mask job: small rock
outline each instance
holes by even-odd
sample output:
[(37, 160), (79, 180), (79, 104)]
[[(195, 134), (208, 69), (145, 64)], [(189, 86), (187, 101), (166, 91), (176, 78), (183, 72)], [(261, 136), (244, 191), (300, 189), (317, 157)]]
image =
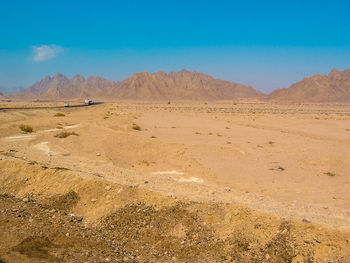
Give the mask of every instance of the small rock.
[(100, 156), (102, 154), (98, 153), (97, 152), (96, 156)]
[(322, 243), (322, 240), (318, 238), (315, 238), (315, 241), (318, 243)]
[(29, 198), (26, 197), (21, 200), (24, 202), (29, 202)]
[(269, 260), (271, 258), (269, 254), (266, 254), (265, 257), (266, 260)]
[(66, 233), (66, 237), (69, 237), (69, 233)]
[(307, 223), (311, 223), (312, 221), (311, 220), (307, 218), (303, 218), (302, 221), (302, 222)]
[(96, 202), (98, 200), (94, 198), (90, 200), (92, 201), (90, 202)]
[(232, 191), (231, 190), (231, 188), (229, 187), (225, 187), (224, 190), (228, 192)]

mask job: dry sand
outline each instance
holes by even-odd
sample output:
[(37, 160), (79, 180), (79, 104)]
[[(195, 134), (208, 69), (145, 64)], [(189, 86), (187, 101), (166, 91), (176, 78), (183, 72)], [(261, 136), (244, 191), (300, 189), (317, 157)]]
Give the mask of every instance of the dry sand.
[[(261, 219), (266, 228), (266, 233), (259, 229), (254, 232), (258, 246), (236, 255), (232, 252), (220, 255), (221, 259), (203, 254), (197, 261), (215, 262), (228, 259), (233, 261), (302, 262), (311, 259), (345, 262), (349, 262), (350, 200), (350, 105), (289, 105), (234, 103), (184, 103), (168, 104), (124, 103), (111, 103), (79, 108), (11, 110), (0, 111), (0, 165), (3, 188), (0, 194), (7, 194), (7, 198), (23, 198), (29, 195), (40, 204), (57, 193), (63, 195), (71, 191), (77, 192), (81, 198), (95, 199), (99, 206), (86, 208), (81, 200), (72, 209), (77, 215), (82, 216), (87, 227), (98, 224), (129, 203), (137, 202), (177, 209), (180, 202), (197, 215), (206, 212), (218, 205), (221, 215), (212, 219), (210, 229), (219, 235), (223, 227), (227, 234), (232, 236), (237, 226), (228, 219), (232, 207), (239, 207), (251, 213), (247, 222), (241, 221), (240, 229), (255, 227), (250, 217)], [(308, 238), (299, 237), (292, 252), (285, 258), (268, 248), (284, 219), (298, 229), (295, 233), (313, 236), (312, 249), (308, 247)], [(79, 189), (74, 180), (67, 179), (55, 187), (51, 186), (46, 179), (36, 180), (29, 188), (22, 182), (27, 178), (36, 178), (30, 165), (43, 169), (40, 174), (53, 170), (62, 173), (69, 173), (80, 180), (86, 180), (91, 193)], [(107, 200), (101, 201), (101, 193), (94, 190), (95, 180), (102, 180), (104, 185), (115, 184), (119, 188)], [(173, 256), (156, 259), (160, 262), (166, 261), (193, 262), (194, 258), (175, 251)], [(1, 244), (0, 257), (7, 259), (28, 255), (18, 252), (8, 252), (11, 246)], [(322, 238), (334, 243), (335, 250), (324, 250), (325, 242), (317, 242), (317, 236), (326, 231)], [(117, 193), (128, 186), (137, 188), (137, 198)], [(20, 124), (32, 125), (34, 133), (22, 134), (18, 128)], [(140, 252), (138, 262), (157, 261)], [(24, 240), (5, 233), (13, 245)], [(62, 132), (76, 132), (65, 138), (54, 137)], [(136, 257), (135, 246), (125, 248)], [(53, 175), (49, 181), (54, 185), (59, 183)], [(221, 244), (226, 251), (238, 249)], [(53, 117), (58, 112), (65, 113), (63, 117)], [(114, 261), (126, 260), (122, 255)], [(96, 262), (101, 262), (100, 255), (96, 255)], [(221, 245), (215, 243), (216, 250)], [(227, 240), (220, 236), (223, 243)], [(15, 199), (10, 202), (21, 202)], [(21, 173), (28, 170), (27, 175)]]

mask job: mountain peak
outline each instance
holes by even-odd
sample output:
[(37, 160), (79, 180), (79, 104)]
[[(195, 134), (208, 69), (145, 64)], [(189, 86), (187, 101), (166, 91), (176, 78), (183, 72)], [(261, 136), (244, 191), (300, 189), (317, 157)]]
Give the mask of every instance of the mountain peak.
[(314, 76), (305, 78), (301, 81), (295, 83), (288, 88), (280, 90), (275, 90), (269, 95), (269, 99), (275, 101), (302, 102), (345, 102), (350, 101), (350, 71), (348, 70), (340, 71), (334, 68), (328, 75), (324, 75), (316, 74)]

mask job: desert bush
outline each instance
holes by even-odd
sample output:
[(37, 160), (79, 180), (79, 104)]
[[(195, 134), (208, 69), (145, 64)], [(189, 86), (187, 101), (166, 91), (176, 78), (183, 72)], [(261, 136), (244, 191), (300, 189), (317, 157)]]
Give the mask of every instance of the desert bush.
[(22, 125), (19, 126), (19, 127), (22, 132), (29, 133), (33, 132), (33, 128), (31, 126), (22, 124)]
[(54, 136), (54, 137), (61, 138), (66, 138), (72, 135), (77, 136), (78, 136), (80, 135), (74, 132), (69, 132), (63, 131), (59, 133)]
[(325, 173), (325, 174), (331, 177), (334, 177), (336, 175), (334, 174), (336, 173), (329, 172)]
[(141, 131), (141, 127), (139, 125), (135, 124), (133, 124), (132, 129), (136, 130)]
[(57, 113), (53, 116), (56, 117), (63, 117), (66, 115), (62, 113)]

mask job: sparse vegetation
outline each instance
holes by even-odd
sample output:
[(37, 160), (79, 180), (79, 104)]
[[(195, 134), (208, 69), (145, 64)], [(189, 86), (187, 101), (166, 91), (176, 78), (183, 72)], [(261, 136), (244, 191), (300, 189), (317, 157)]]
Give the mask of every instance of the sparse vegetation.
[(141, 131), (142, 130), (140, 126), (136, 124), (133, 124), (132, 129), (139, 131)]
[(147, 161), (146, 160), (142, 160), (141, 164), (146, 166), (150, 166), (150, 163)]
[(331, 177), (337, 176), (335, 175), (337, 174), (330, 172), (326, 172), (325, 175), (327, 175)]
[(77, 136), (78, 136), (80, 135), (75, 132), (71, 132), (63, 131), (59, 133), (54, 136), (54, 137), (61, 138), (66, 138), (72, 135)]
[(280, 166), (279, 166), (275, 169), (279, 171), (284, 171), (286, 169)]
[(31, 126), (22, 124), (22, 125), (19, 126), (20, 130), (23, 132), (27, 133), (31, 133), (33, 132), (33, 128)]
[(275, 143), (272, 141), (267, 142), (271, 145), (273, 145)]
[(63, 117), (66, 115), (62, 113), (57, 113), (53, 116), (56, 117)]
[(149, 138), (158, 138), (156, 136), (152, 136)]

